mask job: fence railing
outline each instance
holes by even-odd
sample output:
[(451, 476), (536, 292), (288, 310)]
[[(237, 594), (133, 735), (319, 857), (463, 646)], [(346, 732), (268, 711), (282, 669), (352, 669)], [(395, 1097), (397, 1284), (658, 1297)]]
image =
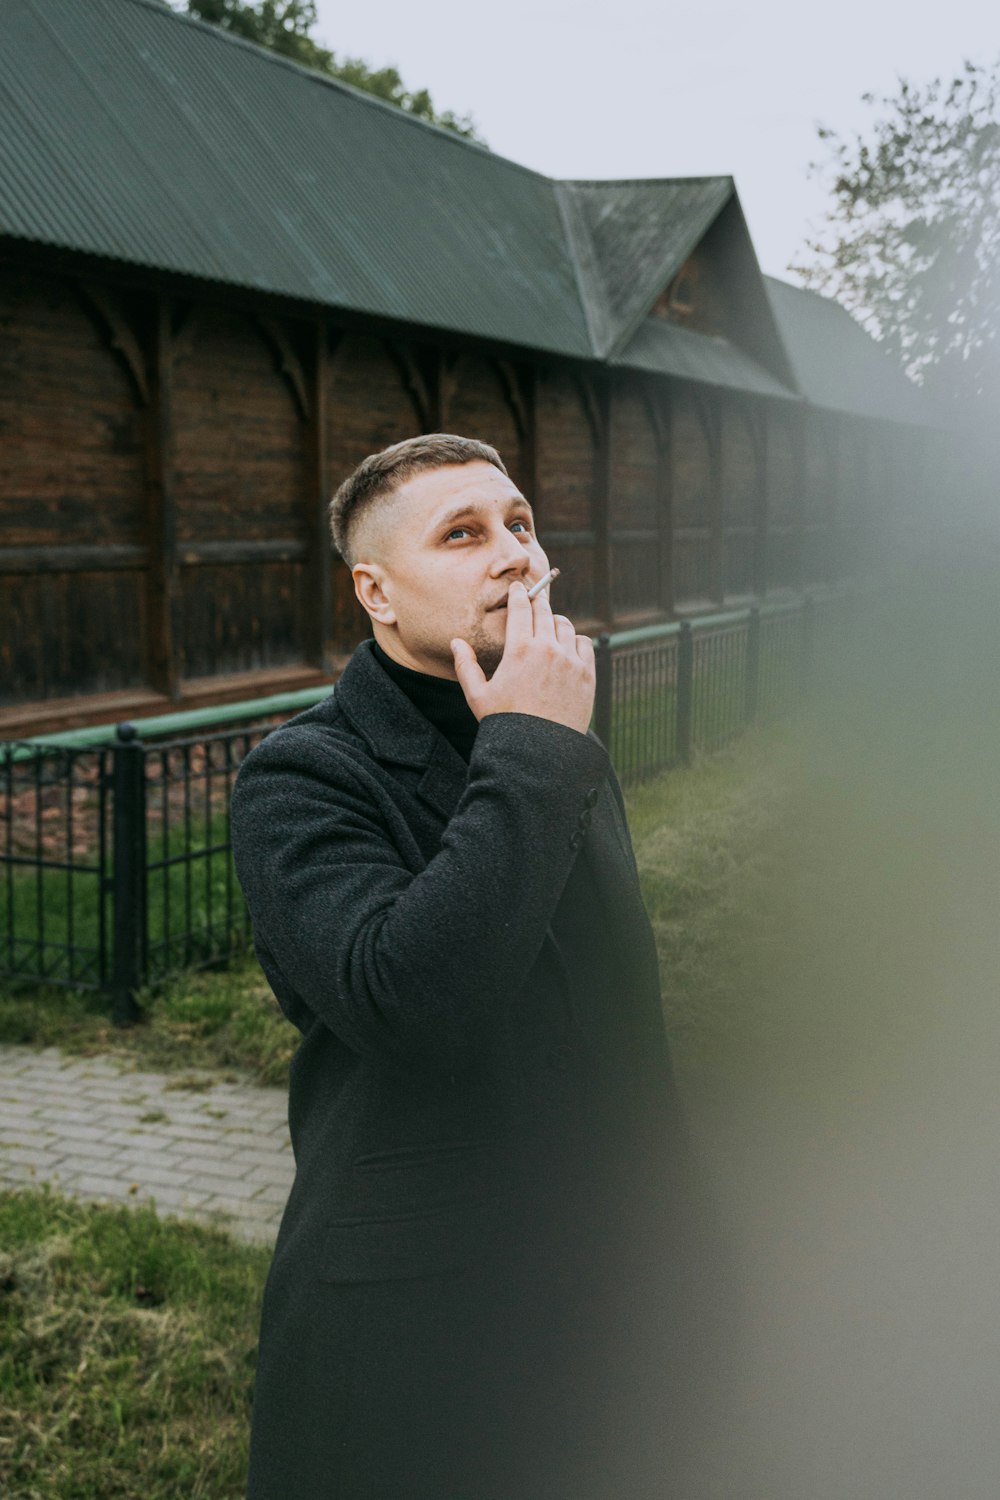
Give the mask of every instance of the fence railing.
[[(329, 686), (228, 707), (0, 745), (0, 978), (104, 992), (110, 997), (115, 1020), (124, 1024), (138, 1016), (137, 993), (183, 971), (223, 963), (249, 944), (248, 918), (233, 868), (229, 834), (229, 799), (238, 768), (248, 751), (282, 719), (329, 694)], [(608, 748), (622, 784), (630, 785), (721, 746), (753, 722), (785, 712), (805, 690), (812, 676), (815, 641), (829, 638), (833, 616), (844, 614), (844, 596), (829, 595), (601, 636), (595, 642), (598, 675), (594, 727)]]

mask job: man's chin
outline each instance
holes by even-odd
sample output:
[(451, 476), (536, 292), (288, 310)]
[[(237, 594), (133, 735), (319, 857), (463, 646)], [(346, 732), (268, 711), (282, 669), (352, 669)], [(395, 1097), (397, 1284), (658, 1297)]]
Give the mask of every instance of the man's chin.
[(498, 667), (503, 657), (503, 647), (497, 647), (492, 644), (476, 652), (480, 667), (487, 679), (491, 679)]
[(487, 679), (491, 678), (499, 665), (504, 653), (505, 641), (499, 641), (479, 633), (470, 643), (474, 650), (480, 667)]

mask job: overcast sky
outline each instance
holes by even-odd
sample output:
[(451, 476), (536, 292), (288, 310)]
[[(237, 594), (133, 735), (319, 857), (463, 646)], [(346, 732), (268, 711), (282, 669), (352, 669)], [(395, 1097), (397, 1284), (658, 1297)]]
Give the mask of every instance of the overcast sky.
[(891, 92), (899, 73), (921, 82), (955, 69), (964, 57), (987, 63), (1000, 54), (1000, 9), (978, 0), (844, 0), (821, 9), (798, 0), (691, 0), (676, 6), (629, 0), (597, 7), (557, 0), (511, 0), (479, 6), (463, 0), (369, 0), (348, 8), (332, 0), (318, 0), (317, 38), (339, 55), (361, 56), (373, 66), (394, 64), (410, 89), (427, 87), (438, 109), (471, 114), (492, 150), (553, 177), (616, 178), (728, 174), (734, 177), (763, 270), (784, 277), (825, 205), (826, 194), (806, 176), (809, 161), (823, 154), (815, 133), (819, 121), (841, 132), (864, 131), (872, 114), (861, 102), (863, 92)]

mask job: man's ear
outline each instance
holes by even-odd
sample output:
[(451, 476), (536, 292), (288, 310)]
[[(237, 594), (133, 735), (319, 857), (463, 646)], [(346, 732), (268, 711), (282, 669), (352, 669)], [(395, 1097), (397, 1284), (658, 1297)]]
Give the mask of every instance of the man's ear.
[(356, 596), (364, 609), (372, 619), (386, 625), (396, 624), (396, 614), (386, 590), (387, 581), (383, 568), (376, 563), (357, 563), (352, 570), (352, 574)]

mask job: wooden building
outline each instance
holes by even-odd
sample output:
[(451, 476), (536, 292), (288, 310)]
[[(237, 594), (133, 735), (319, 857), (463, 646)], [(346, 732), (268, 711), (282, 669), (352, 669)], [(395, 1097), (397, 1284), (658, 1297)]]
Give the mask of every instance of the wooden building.
[(367, 630), (344, 565), (331, 552), (325, 510), (334, 487), (368, 452), (423, 430), (451, 430), (493, 442), (536, 510), (544, 543), (565, 574), (558, 602), (585, 629), (666, 618), (839, 578), (862, 565), (922, 482), (932, 438), (920, 397), (837, 305), (761, 275), (731, 178), (559, 183), (149, 0), (8, 0), (0, 62), (0, 737), (247, 697), (328, 680)]

